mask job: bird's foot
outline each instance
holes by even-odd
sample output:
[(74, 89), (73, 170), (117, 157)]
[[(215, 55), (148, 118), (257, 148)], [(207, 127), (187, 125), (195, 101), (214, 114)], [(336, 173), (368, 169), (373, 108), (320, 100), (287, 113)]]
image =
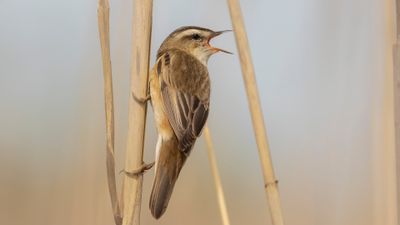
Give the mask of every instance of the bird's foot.
[(148, 164), (144, 163), (140, 166), (140, 168), (131, 171), (121, 170), (120, 173), (123, 173), (130, 177), (136, 177), (140, 175), (143, 175), (146, 171), (150, 169), (154, 166), (155, 162), (153, 162)]
[(143, 98), (144, 97), (140, 97), (136, 96), (137, 95), (133, 92), (132, 91), (132, 96), (135, 101), (140, 104), (144, 104), (148, 101), (151, 100), (151, 96), (148, 94)]

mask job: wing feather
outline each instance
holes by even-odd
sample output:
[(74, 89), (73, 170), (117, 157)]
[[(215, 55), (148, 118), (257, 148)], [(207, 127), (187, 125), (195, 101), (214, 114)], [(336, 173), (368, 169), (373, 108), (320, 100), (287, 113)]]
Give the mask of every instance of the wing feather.
[(208, 116), (209, 108), (210, 85), (207, 68), (202, 63), (192, 56), (180, 50), (172, 49), (160, 56), (160, 60), (162, 64), (158, 70), (160, 79), (160, 84), (163, 102), (165, 111), (170, 124), (179, 142), (178, 146), (180, 150), (187, 154), (189, 154), (196, 139), (200, 135)]

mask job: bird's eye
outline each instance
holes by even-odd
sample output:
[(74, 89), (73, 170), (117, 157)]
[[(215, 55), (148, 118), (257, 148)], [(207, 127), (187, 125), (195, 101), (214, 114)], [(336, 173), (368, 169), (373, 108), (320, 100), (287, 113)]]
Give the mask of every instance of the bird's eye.
[(196, 33), (197, 34), (192, 34), (192, 39), (195, 40), (201, 40), (201, 36), (200, 35)]

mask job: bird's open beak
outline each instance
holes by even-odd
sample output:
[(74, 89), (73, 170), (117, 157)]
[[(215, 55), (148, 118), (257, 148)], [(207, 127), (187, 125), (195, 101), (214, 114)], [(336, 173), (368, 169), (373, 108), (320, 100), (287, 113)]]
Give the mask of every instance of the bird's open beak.
[(228, 54), (232, 54), (234, 53), (218, 48), (214, 47), (209, 44), (210, 40), (222, 34), (223, 33), (233, 31), (231, 30), (225, 30), (221, 31), (218, 31), (213, 33), (209, 38), (207, 42), (207, 43), (215, 53), (218, 52), (223, 52)]

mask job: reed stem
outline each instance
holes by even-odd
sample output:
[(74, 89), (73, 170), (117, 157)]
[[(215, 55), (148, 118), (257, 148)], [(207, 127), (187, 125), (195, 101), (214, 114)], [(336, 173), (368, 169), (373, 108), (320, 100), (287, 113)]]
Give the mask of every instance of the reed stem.
[(110, 54), (109, 14), (109, 4), (108, 0), (99, 0), (98, 5), (98, 24), (100, 41), (102, 58), (104, 82), (104, 96), (105, 102), (106, 124), (106, 158), (107, 178), (109, 193), (111, 200), (111, 204), (116, 225), (120, 225), (122, 222), (122, 217), (117, 193), (115, 173), (114, 141), (114, 112), (113, 95), (112, 74)]
[[(147, 103), (141, 103), (134, 100), (133, 95), (140, 97), (146, 96), (148, 89), (148, 83), (149, 63), (152, 23), (152, 10), (153, 0), (148, 0), (144, 1), (138, 0), (134, 0), (134, 11), (132, 21), (132, 35), (131, 58), (131, 78), (129, 98), (128, 132), (125, 167), (125, 171), (133, 171), (142, 166), (143, 162), (144, 137), (145, 133)], [(140, 225), (140, 219), (143, 177), (144, 176), (140, 175), (135, 177), (125, 176), (124, 180), (123, 195), (123, 210), (124, 214), (123, 221), (123, 225)]]
[(217, 195), (221, 217), (223, 224), (224, 225), (230, 225), (230, 224), (226, 203), (224, 193), (220, 176), (215, 155), (215, 152), (210, 132), (208, 126), (206, 125), (204, 129), (204, 135), (207, 145), (208, 155), (210, 163), (211, 170), (213, 175), (216, 188)]
[(277, 182), (274, 173), (267, 137), (263, 116), (260, 104), (259, 96), (255, 76), (254, 68), (252, 62), (247, 36), (245, 29), (240, 7), (238, 0), (228, 0), (228, 4), (232, 23), (241, 64), (242, 72), (250, 110), (252, 118), (252, 122), (258, 148), (264, 180), (264, 185), (270, 210), (273, 225), (284, 225)]

